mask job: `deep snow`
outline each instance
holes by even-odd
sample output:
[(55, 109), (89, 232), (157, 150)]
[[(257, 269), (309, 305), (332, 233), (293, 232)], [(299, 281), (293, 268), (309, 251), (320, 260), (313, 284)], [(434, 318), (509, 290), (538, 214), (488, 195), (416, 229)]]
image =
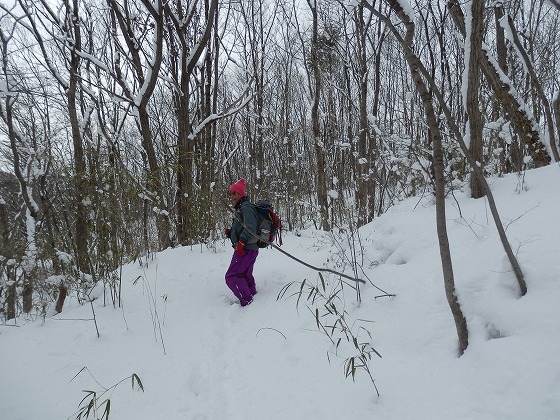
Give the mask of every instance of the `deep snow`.
[[(97, 337), (90, 304), (80, 306), (75, 298), (68, 301), (62, 314), (42, 320), (17, 320), (17, 326), (0, 325), (0, 417), (5, 420), (63, 419), (74, 418), (87, 389), (99, 393), (135, 373), (143, 383), (144, 393), (128, 379), (100, 397), (99, 403), (111, 398), (110, 419), (303, 419), (472, 419), (545, 420), (560, 419), (560, 279), (558, 273), (560, 254), (560, 168), (557, 164), (525, 173), (524, 180), (516, 175), (490, 180), (500, 214), (527, 280), (528, 294), (522, 298), (495, 229), (485, 200), (470, 200), (466, 193), (457, 192), (447, 200), (447, 218), (458, 296), (469, 325), (470, 346), (462, 357), (457, 357), (457, 337), (444, 290), (436, 236), (433, 200), (428, 196), (406, 200), (359, 231), (364, 254), (358, 258), (369, 280), (395, 297), (386, 297), (370, 283), (362, 287), (362, 304), (357, 306), (354, 291), (345, 285), (343, 302), (333, 301), (348, 312), (345, 319), (361, 342), (368, 341), (383, 357), (374, 356), (369, 365), (381, 396), (377, 394), (366, 372), (358, 368), (355, 379), (345, 377), (345, 359), (357, 353), (343, 339), (337, 351), (326, 336), (319, 331), (313, 315), (306, 307), (306, 294), (296, 310), (296, 283), (277, 301), (281, 289), (290, 282), (319, 282), (318, 274), (272, 249), (261, 250), (255, 269), (258, 291), (253, 304), (244, 309), (235, 304), (223, 278), (233, 250), (222, 241), (213, 250), (203, 246), (169, 249), (150, 260), (123, 267), (123, 307), (103, 306), (102, 296), (92, 303), (101, 336)], [(336, 253), (335, 243), (346, 247), (346, 233), (338, 233), (333, 237), (313, 230), (285, 233), (283, 249), (312, 264), (353, 272)], [(326, 275), (330, 287), (338, 283), (335, 276)], [(96, 413), (101, 418), (104, 405)]]

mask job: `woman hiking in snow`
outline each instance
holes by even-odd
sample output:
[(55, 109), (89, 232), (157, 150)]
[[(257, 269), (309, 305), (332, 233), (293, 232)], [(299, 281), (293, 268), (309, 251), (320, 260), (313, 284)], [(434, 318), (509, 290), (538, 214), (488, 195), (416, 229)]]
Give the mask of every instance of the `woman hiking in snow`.
[(226, 236), (230, 238), (234, 250), (230, 265), (225, 275), (225, 282), (239, 300), (241, 306), (247, 306), (252, 302), (253, 296), (257, 293), (256, 289), (255, 280), (252, 273), (254, 264), (258, 255), (258, 245), (253, 239), (258, 227), (258, 216), (255, 208), (249, 201), (246, 195), (246, 183), (244, 179), (241, 179), (229, 187), (229, 194), (231, 201), (235, 208), (235, 215), (233, 219), (231, 228), (226, 230)]

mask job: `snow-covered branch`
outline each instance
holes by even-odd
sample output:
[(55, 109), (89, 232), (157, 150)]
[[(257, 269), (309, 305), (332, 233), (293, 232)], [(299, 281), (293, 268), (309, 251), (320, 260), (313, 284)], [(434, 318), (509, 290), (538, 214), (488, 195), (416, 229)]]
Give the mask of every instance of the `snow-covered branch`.
[(244, 108), (249, 103), (252, 98), (252, 95), (248, 95), (248, 90), (251, 88), (248, 85), (243, 93), (236, 101), (226, 108), (222, 110), (219, 114), (212, 114), (207, 117), (199, 124), (193, 128), (192, 132), (189, 136), (189, 140), (194, 140), (198, 135), (205, 127), (218, 120), (231, 116), (235, 114)]

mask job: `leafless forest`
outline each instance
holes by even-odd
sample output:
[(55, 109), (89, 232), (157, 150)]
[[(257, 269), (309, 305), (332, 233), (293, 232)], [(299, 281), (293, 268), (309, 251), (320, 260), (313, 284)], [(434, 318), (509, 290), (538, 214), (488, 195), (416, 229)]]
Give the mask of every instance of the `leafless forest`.
[[(461, 309), (454, 303), (452, 267), (447, 268), (444, 198), (457, 189), (468, 189), (474, 198), (493, 200), (485, 178), (557, 163), (560, 133), (560, 2), (556, 0), (457, 1), (419, 0), (92, 0), (0, 0), (0, 318), (6, 320), (23, 313), (40, 314), (53, 302), (59, 312), (68, 293), (85, 300), (92, 285), (104, 281), (115, 304), (119, 297), (119, 265), (171, 246), (202, 244), (211, 247), (231, 218), (223, 202), (228, 185), (242, 177), (248, 181), (251, 197), (272, 200), (288, 231), (309, 226), (328, 231), (351, 230), (368, 223), (403, 198), (421, 194), (432, 195), (438, 211), (438, 230), (448, 297), (458, 328), (461, 347), (466, 349), (467, 335), (461, 337)], [(520, 292), (525, 293), (522, 272), (518, 273)], [(504, 248), (515, 270), (504, 234)]]

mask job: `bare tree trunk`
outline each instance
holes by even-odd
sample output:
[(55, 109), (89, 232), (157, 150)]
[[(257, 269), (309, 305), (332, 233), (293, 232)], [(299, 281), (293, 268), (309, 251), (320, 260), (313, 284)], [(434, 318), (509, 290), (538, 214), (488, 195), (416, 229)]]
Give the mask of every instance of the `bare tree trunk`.
[(364, 21), (363, 5), (357, 5), (355, 12), (355, 20), (358, 49), (357, 53), (359, 84), (359, 141), (358, 150), (360, 159), (366, 159), (357, 164), (357, 174), (356, 172), (358, 187), (357, 199), (358, 205), (358, 227), (366, 224), (372, 221), (375, 213), (375, 178), (372, 172), (375, 165), (373, 150), (373, 139), (369, 129), (367, 107), (369, 99), (368, 94), (368, 72), (366, 50), (367, 32), (369, 28), (369, 22)]
[(258, 0), (258, 11), (252, 11), (257, 13), (253, 13), (253, 21), (250, 25), (254, 28), (255, 44), (251, 52), (253, 72), (253, 79), (255, 82), (255, 96), (256, 134), (254, 148), (255, 158), (252, 163), (255, 167), (259, 187), (263, 188), (265, 184), (262, 178), (266, 175), (264, 169), (264, 152), (263, 148), (264, 136), (264, 115), (265, 71), (265, 35), (263, 25), (263, 1)]
[[(5, 271), (6, 269), (6, 274), (7, 286), (5, 290), (6, 296), (6, 320), (14, 319), (16, 315), (16, 291), (15, 272), (12, 265), (6, 264)], [(5, 257), (8, 262), (11, 258), (12, 252), (9, 247), (10, 227), (8, 221), (8, 213), (6, 209), (6, 205), (1, 196), (0, 198), (0, 225), (1, 229), (0, 233), (2, 241), (0, 243), (0, 255)], [(3, 290), (0, 287), (0, 292)]]
[(319, 116), (319, 107), (322, 85), (322, 77), (318, 59), (318, 15), (315, 2), (311, 0), (307, 0), (312, 13), (312, 29), (311, 52), (311, 64), (313, 71), (314, 81), (315, 85), (313, 94), (314, 98), (311, 113), (312, 132), (316, 159), (317, 193), (317, 199), (321, 221), (321, 228), (326, 231), (330, 231), (330, 224), (328, 214), (328, 203), (326, 181), (326, 161), (324, 145), (321, 139), (321, 134)]
[(560, 142), (560, 94), (557, 93), (553, 101), (553, 107), (555, 118), (556, 124), (557, 136)]
[(16, 286), (15, 282), (7, 286), (6, 297), (6, 319), (9, 320), (16, 318)]
[(456, 293), (451, 255), (446, 227), (445, 204), (445, 192), (444, 159), (441, 134), (433, 105), (433, 100), (430, 92), (421, 76), (420, 61), (412, 49), (412, 45), (415, 27), (413, 22), (402, 8), (397, 0), (386, 0), (386, 2), (398, 16), (406, 27), (406, 35), (404, 40), (390, 19), (380, 13), (373, 7), (365, 3), (368, 8), (377, 16), (381, 18), (396, 36), (402, 46), (416, 88), (422, 100), (430, 134), (431, 141), (433, 148), (433, 166), (435, 181), (436, 209), (436, 221), (446, 296), (455, 322), (459, 343), (460, 355), (468, 348), (468, 330), (466, 320), (462, 312)]
[[(24, 201), (26, 234), (25, 253), (26, 268), (23, 274), (23, 288), (22, 292), (23, 304), (22, 308), (25, 313), (31, 312), (32, 306), (33, 291), (35, 280), (35, 272), (37, 251), (36, 238), (36, 226), (40, 211), (33, 198), (32, 189), (32, 179), (28, 174), (24, 174), (24, 168), (32, 165), (33, 155), (28, 153), (27, 161), (22, 162), (20, 148), (33, 148), (28, 139), (24, 138), (19, 132), (14, 119), (14, 105), (17, 101), (15, 96), (8, 94), (5, 101), (5, 107), (0, 109), (2, 118), (7, 126), (8, 136), (13, 159), (13, 167), (19, 186), (19, 192)], [(2, 66), (3, 74), (10, 83), (14, 79), (7, 73), (8, 62), (7, 45), (10, 38), (0, 32), (2, 43)], [(16, 290), (15, 285), (8, 287), (8, 301), (9, 313), (15, 315), (15, 305), (15, 297)], [(16, 87), (9, 83), (8, 92)], [(9, 272), (14, 268), (8, 268)]]
[[(498, 65), (500, 69), (504, 74), (508, 75), (507, 58), (507, 51), (505, 39), (505, 33), (499, 21), (504, 17), (503, 7), (502, 3), (496, 3), (494, 7), (494, 24), (496, 32), (496, 52)], [(506, 143), (504, 139), (500, 137), (500, 133), (494, 129), (490, 134), (490, 139), (489, 150), (500, 150), (499, 157), (498, 176), (512, 171), (510, 157), (506, 150)], [(491, 121), (497, 121), (502, 113), (502, 106), (499, 100), (492, 98), (492, 108)]]
[[(168, 26), (170, 45), (177, 51), (171, 60), (171, 71), (179, 89), (174, 96), (175, 113), (178, 121), (177, 147), (178, 161), (178, 167), (176, 171), (177, 183), (177, 228), (178, 242), (182, 244), (189, 244), (195, 239), (194, 226), (196, 211), (193, 192), (194, 176), (194, 142), (199, 140), (189, 138), (192, 130), (192, 118), (190, 111), (191, 90), (190, 85), (193, 73), (202, 54), (208, 47), (218, 7), (218, 0), (209, 0), (199, 12), (194, 13), (197, 9), (198, 0), (191, 5), (193, 9), (185, 10), (181, 2), (165, 4), (166, 15), (171, 23)], [(192, 31), (196, 32), (198, 36), (196, 40), (191, 39)], [(172, 6), (176, 6), (176, 10), (172, 10)]]
[(178, 157), (177, 180), (177, 228), (178, 242), (184, 245), (188, 244), (193, 239), (192, 230), (192, 226), (193, 220), (190, 202), (193, 198), (193, 142), (189, 141), (188, 136), (191, 130), (188, 99), (189, 92), (188, 81), (183, 86), (181, 95), (176, 95), (176, 113), (178, 121), (178, 127), (177, 150)]
[(153, 30), (153, 55), (148, 63), (143, 63), (140, 54), (138, 45), (142, 43), (135, 34), (134, 23), (137, 18), (130, 16), (128, 7), (123, 7), (115, 0), (107, 0), (110, 7), (112, 15), (116, 20), (113, 24), (115, 31), (117, 22), (122, 35), (126, 43), (131, 62), (138, 82), (140, 91), (137, 95), (129, 90), (127, 81), (123, 79), (118, 60), (115, 64), (117, 79), (126, 97), (137, 109), (138, 114), (137, 123), (148, 165), (146, 185), (147, 192), (154, 201), (157, 212), (155, 216), (158, 230), (159, 247), (166, 248), (172, 245), (171, 228), (168, 213), (168, 206), (161, 179), (161, 171), (156, 154), (148, 110), (148, 104), (153, 94), (159, 74), (163, 53), (164, 14), (162, 0), (156, 0), (153, 4), (146, 1), (142, 2), (146, 9), (147, 14), (152, 20)]
[[(196, 236), (197, 240), (203, 241), (210, 236), (215, 226), (215, 217), (212, 204), (212, 185), (214, 174), (216, 134), (215, 123), (204, 127), (195, 144), (195, 148), (199, 150), (197, 153), (198, 181), (200, 188), (196, 202), (196, 214), (204, 214), (204, 217), (198, 219)], [(213, 36), (208, 39), (206, 56), (203, 69), (201, 69), (200, 94), (200, 119), (204, 120), (216, 113), (217, 81), (218, 52), (219, 44), (216, 40), (217, 36), (216, 13), (212, 32)], [(206, 0), (205, 13), (208, 14), (208, 3)]]
[(63, 308), (64, 303), (68, 293), (68, 290), (66, 286), (62, 283), (60, 283), (58, 287), (58, 296), (55, 307), (55, 311), (58, 313), (61, 313)]
[[(470, 37), (470, 43), (465, 38), (465, 45), (469, 45), (469, 56), (468, 79), (466, 106), (469, 126), (470, 138), (470, 145), (469, 150), (475, 161), (479, 163), (481, 168), (483, 168), (483, 141), (482, 136), (483, 124), (482, 117), (479, 106), (480, 66), (484, 27), (484, 0), (473, 0), (471, 4), (471, 18), (472, 25), (470, 33), (466, 35)], [(470, 180), (471, 194), (472, 198), (478, 199), (485, 195), (485, 188), (476, 171), (471, 171)]]
[(88, 255), (88, 242), (89, 232), (87, 222), (87, 210), (84, 204), (88, 189), (86, 183), (86, 167), (79, 119), (78, 114), (78, 106), (76, 97), (78, 88), (80, 73), (80, 67), (81, 33), (79, 14), (79, 5), (78, 0), (73, 0), (73, 5), (72, 9), (68, 8), (67, 13), (71, 15), (67, 16), (68, 23), (72, 23), (74, 34), (74, 38), (73, 47), (70, 53), (70, 79), (68, 88), (66, 93), (67, 99), (73, 146), (75, 178), (76, 198), (75, 242), (77, 258), (77, 262), (79, 270), (85, 273), (89, 273), (90, 269)]
[(26, 278), (23, 288), (22, 293), (22, 309), (24, 313), (30, 313), (32, 309), (33, 305), (33, 278)]
[(147, 190), (154, 201), (156, 206), (160, 211), (155, 215), (157, 223), (159, 246), (164, 249), (172, 245), (170, 225), (167, 213), (167, 206), (161, 180), (160, 168), (155, 151), (149, 116), (146, 103), (139, 106), (138, 111), (138, 117), (139, 129), (142, 140), (142, 144), (148, 163), (148, 169), (146, 185)]
[(503, 73), (507, 75), (508, 74), (507, 63), (507, 51), (505, 39), (505, 33), (503, 28), (500, 24), (500, 20), (504, 17), (503, 3), (496, 3), (494, 7), (494, 12), (496, 32), (496, 44), (497, 58), (498, 64)]

